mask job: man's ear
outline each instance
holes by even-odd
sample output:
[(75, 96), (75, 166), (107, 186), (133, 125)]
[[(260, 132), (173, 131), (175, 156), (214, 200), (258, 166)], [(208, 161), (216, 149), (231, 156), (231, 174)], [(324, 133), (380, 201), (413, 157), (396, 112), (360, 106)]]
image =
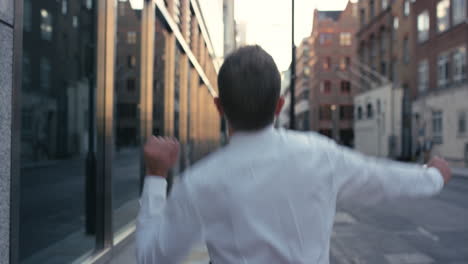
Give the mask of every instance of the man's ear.
[(215, 97), (214, 99), (214, 103), (218, 111), (218, 112), (222, 118), (224, 116), (224, 112), (223, 108), (219, 99), (219, 97)]
[(277, 103), (275, 111), (275, 116), (279, 116), (280, 113), (283, 107), (285, 102), (285, 98), (282, 96), (281, 95)]

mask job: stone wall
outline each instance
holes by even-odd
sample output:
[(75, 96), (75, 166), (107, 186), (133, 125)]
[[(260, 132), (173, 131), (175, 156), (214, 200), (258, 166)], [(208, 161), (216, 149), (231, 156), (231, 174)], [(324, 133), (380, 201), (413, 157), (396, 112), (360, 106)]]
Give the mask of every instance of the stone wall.
[(0, 263), (9, 263), (9, 257), (10, 218), (10, 181), (11, 149), (11, 132), (12, 86), (13, 42), (13, 13), (14, 0), (0, 0)]

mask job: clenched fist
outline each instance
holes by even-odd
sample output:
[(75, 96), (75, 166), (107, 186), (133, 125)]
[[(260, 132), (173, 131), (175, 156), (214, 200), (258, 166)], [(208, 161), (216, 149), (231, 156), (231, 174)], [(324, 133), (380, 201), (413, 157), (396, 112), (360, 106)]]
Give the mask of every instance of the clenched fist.
[(452, 173), (448, 163), (443, 159), (438, 157), (434, 157), (430, 159), (427, 165), (429, 167), (433, 167), (439, 170), (440, 174), (442, 175), (444, 179), (444, 183), (446, 183), (451, 179), (452, 175)]
[(157, 176), (166, 177), (168, 172), (175, 164), (178, 158), (179, 148), (179, 144), (177, 140), (172, 138), (159, 137), (151, 136), (147, 141), (144, 147), (144, 156), (146, 165), (147, 175), (152, 175)]

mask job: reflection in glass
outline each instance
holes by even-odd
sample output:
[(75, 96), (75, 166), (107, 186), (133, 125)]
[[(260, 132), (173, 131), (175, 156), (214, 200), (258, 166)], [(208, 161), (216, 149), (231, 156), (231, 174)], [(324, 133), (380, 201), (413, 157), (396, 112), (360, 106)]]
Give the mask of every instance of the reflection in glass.
[(117, 33), (115, 79), (114, 116), (114, 139), (112, 180), (113, 186), (113, 225), (114, 231), (118, 231), (135, 219), (138, 211), (138, 199), (139, 195), (141, 158), (140, 151), (140, 129), (139, 106), (140, 97), (139, 80), (140, 69), (139, 67), (140, 41), (141, 13), (132, 9), (128, 1), (116, 1), (118, 10), (122, 10), (117, 18)]
[(157, 15), (155, 25), (155, 38), (154, 53), (153, 96), (153, 135), (164, 135), (164, 113), (165, 105), (164, 100), (165, 96), (164, 92), (165, 82), (165, 68), (166, 40), (168, 32), (164, 24)]
[[(68, 2), (65, 6), (59, 1), (52, 0), (36, 1), (27, 0), (24, 7), (23, 58), (21, 109), (20, 192), (19, 257), (21, 263), (68, 263), (94, 249), (95, 243), (93, 226), (86, 226), (86, 222), (94, 223), (93, 215), (85, 213), (91, 210), (85, 206), (87, 179), (94, 177), (87, 168), (89, 157), (93, 157), (94, 147), (93, 141), (94, 129), (90, 122), (94, 119), (95, 69), (95, 15), (94, 8), (82, 9), (80, 1)], [(69, 15), (76, 16), (82, 25), (80, 29), (73, 29)]]

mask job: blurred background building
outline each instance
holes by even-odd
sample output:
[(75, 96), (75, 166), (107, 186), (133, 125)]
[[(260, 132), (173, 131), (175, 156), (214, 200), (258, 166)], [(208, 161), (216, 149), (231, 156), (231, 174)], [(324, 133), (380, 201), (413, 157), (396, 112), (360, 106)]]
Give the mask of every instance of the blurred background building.
[(412, 145), (414, 154), (420, 154), (428, 149), (432, 150), (432, 154), (441, 156), (450, 161), (452, 165), (459, 167), (468, 167), (468, 135), (467, 128), (468, 106), (467, 58), (466, 54), (468, 39), (467, 1), (461, 0), (447, 0), (435, 1), (416, 1), (412, 4), (411, 17), (412, 29), (415, 33), (412, 42), (412, 55), (413, 65), (411, 73), (413, 77), (412, 82), (412, 94), (413, 103), (412, 108), (413, 140)]
[(352, 146), (353, 142), (353, 96), (357, 87), (351, 84), (350, 72), (355, 53), (355, 34), (357, 27), (356, 3), (349, 2), (343, 11), (325, 11), (315, 10), (311, 36), (305, 39), (298, 48), (297, 55), (296, 93), (297, 103), (296, 111), (297, 117), (296, 121), (298, 129), (317, 131), (347, 146)]

